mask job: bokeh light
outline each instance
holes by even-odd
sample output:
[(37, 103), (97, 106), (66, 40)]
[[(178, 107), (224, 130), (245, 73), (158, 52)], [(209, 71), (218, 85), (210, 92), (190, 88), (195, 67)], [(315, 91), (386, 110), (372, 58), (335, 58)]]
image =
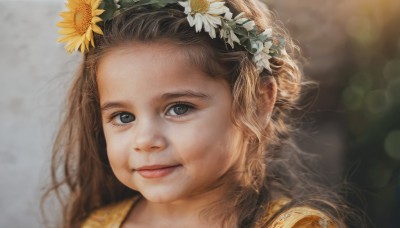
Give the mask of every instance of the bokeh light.
[(388, 155), (392, 158), (399, 160), (400, 160), (400, 130), (393, 130), (395, 131), (391, 131), (386, 137), (384, 143), (385, 150), (387, 155)]
[[(273, 5), (282, 20), (299, 43), (309, 63), (305, 69), (305, 74), (320, 83), (319, 95), (315, 105), (311, 111), (318, 120), (314, 125), (321, 126), (333, 126), (343, 133), (344, 150), (338, 152), (338, 156), (342, 156), (345, 161), (342, 165), (343, 177), (358, 186), (365, 195), (361, 196), (362, 200), (355, 196), (348, 196), (348, 200), (361, 208), (371, 221), (366, 227), (400, 227), (400, 117), (400, 0), (326, 0), (323, 5), (317, 0), (302, 1), (292, 0), (283, 1), (273, 0), (266, 0), (269, 5)], [(316, 154), (324, 148), (311, 148)], [(319, 128), (319, 134), (330, 134), (329, 129), (325, 133)], [(364, 227), (359, 224), (350, 224), (350, 227)]]

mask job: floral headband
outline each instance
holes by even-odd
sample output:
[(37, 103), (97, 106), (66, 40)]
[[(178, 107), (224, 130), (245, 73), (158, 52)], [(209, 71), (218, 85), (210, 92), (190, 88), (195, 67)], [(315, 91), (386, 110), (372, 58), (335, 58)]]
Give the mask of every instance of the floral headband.
[(162, 8), (170, 4), (178, 4), (183, 8), (190, 26), (195, 28), (196, 32), (200, 32), (202, 29), (209, 34), (212, 39), (216, 38), (218, 31), (221, 38), (234, 49), (235, 43), (244, 47), (249, 53), (253, 55), (252, 59), (260, 72), (264, 69), (271, 71), (269, 60), (273, 57), (279, 57), (284, 48), (285, 42), (283, 38), (276, 38), (272, 36), (272, 29), (269, 28), (262, 32), (259, 31), (254, 21), (244, 17), (244, 13), (240, 13), (234, 17), (230, 10), (222, 0), (118, 0), (69, 0), (66, 4), (68, 11), (59, 13), (63, 20), (56, 25), (62, 29), (58, 32), (63, 36), (57, 42), (66, 42), (65, 48), (70, 54), (74, 51), (79, 50), (83, 53), (91, 47), (95, 46), (93, 33), (104, 35), (98, 23), (106, 21), (111, 19), (115, 16), (132, 7), (147, 6), (157, 9)]

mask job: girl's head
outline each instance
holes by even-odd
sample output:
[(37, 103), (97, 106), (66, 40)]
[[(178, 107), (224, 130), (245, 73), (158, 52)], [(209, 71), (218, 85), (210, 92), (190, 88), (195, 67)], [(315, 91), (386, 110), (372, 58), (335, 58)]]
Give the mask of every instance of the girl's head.
[[(181, 6), (176, 4), (155, 10), (150, 7), (140, 7), (129, 9), (110, 20), (105, 22), (102, 28), (104, 35), (94, 37), (95, 47), (85, 53), (82, 66), (74, 82), (69, 95), (68, 113), (56, 141), (53, 164), (54, 168), (61, 153), (65, 156), (65, 180), (72, 194), (73, 204), (68, 204), (68, 221), (73, 224), (82, 220), (95, 208), (140, 193), (149, 200), (163, 202), (180, 199), (205, 192), (220, 186), (229, 186), (230, 192), (226, 194), (227, 198), (237, 210), (237, 217), (240, 224), (248, 222), (260, 212), (255, 205), (265, 203), (270, 196), (264, 197), (266, 188), (271, 187), (273, 182), (268, 176), (273, 163), (273, 158), (289, 137), (289, 126), (286, 115), (296, 104), (301, 89), (301, 75), (292, 57), (283, 50), (281, 57), (268, 59), (272, 69), (259, 71), (250, 54), (244, 47), (237, 45), (232, 49), (224, 40), (218, 38), (212, 39), (206, 32), (196, 32), (195, 28), (191, 27)], [(224, 2), (235, 16), (243, 11), (245, 17), (255, 22), (256, 27), (261, 31), (274, 26), (266, 9), (256, 0), (233, 0)], [(286, 36), (287, 50), (293, 49), (290, 39)], [(273, 32), (278, 36), (284, 36), (277, 27)]]
[[(251, 141), (241, 152), (240, 159), (243, 163), (240, 172), (246, 183), (260, 186), (263, 178), (255, 179), (253, 173), (262, 173), (264, 169), (264, 163), (263, 159), (266, 146), (275, 147), (281, 143), (281, 139), (287, 135), (287, 131), (283, 114), (294, 105), (300, 90), (300, 75), (291, 58), (285, 53), (278, 59), (271, 59), (272, 72), (265, 70), (260, 73), (252, 60), (252, 56), (242, 47), (238, 45), (233, 49), (221, 39), (217, 38), (213, 39), (205, 32), (197, 32), (189, 24), (181, 6), (173, 5), (162, 9), (154, 10), (143, 8), (133, 8), (116, 17), (104, 26), (104, 36), (96, 36), (96, 48), (89, 51), (86, 58), (92, 83), (101, 83), (99, 76), (102, 72), (102, 63), (124, 53), (141, 58), (144, 53), (148, 54), (147, 65), (132, 60), (131, 64), (114, 66), (118, 69), (129, 66), (135, 69), (139, 68), (150, 72), (165, 63), (164, 68), (176, 64), (175, 68), (185, 68), (189, 67), (216, 81), (225, 82), (231, 96), (230, 118), (243, 134), (242, 141)], [(261, 5), (256, 1), (226, 1), (226, 4), (235, 15), (244, 12), (246, 17), (256, 22), (256, 26), (262, 31), (272, 26), (270, 18), (259, 10)], [(89, 112), (99, 112), (98, 107), (102, 106), (100, 89), (97, 100), (96, 109)], [(167, 62), (161, 62), (165, 56), (169, 57)], [(192, 81), (191, 75), (187, 73), (185, 77)], [(284, 36), (276, 29), (276, 36)], [(118, 87), (109, 87), (114, 91), (118, 91)], [(158, 86), (153, 86), (151, 90), (159, 90)], [(96, 88), (101, 86), (97, 84), (90, 87)]]
[(153, 202), (168, 202), (193, 197), (206, 192), (213, 188), (229, 169), (231, 169), (238, 159), (242, 132), (233, 123), (230, 117), (232, 109), (232, 97), (229, 85), (224, 79), (212, 78), (196, 65), (190, 63), (181, 48), (167, 41), (155, 41), (146, 43), (129, 43), (113, 49), (103, 56), (98, 63), (96, 74), (102, 118), (102, 124), (107, 146), (108, 159), (115, 175), (126, 186), (141, 193), (145, 198)]

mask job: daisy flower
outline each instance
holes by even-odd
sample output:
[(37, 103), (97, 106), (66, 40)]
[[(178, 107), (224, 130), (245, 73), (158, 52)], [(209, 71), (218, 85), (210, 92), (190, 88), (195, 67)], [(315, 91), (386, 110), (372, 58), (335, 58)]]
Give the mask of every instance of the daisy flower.
[(260, 72), (264, 69), (266, 69), (272, 72), (270, 65), (269, 59), (273, 58), (269, 55), (270, 53), (270, 49), (272, 45), (272, 41), (270, 41), (263, 43), (259, 41), (258, 41), (256, 45), (258, 46), (257, 51), (254, 55), (253, 58), (253, 62), (256, 64), (257, 68)]
[(102, 0), (69, 0), (66, 5), (69, 11), (60, 13), (60, 15), (64, 19), (56, 25), (62, 29), (58, 33), (64, 36), (58, 39), (58, 42), (67, 42), (65, 49), (70, 53), (78, 49), (82, 52), (89, 48), (90, 44), (94, 47), (94, 41), (93, 32), (100, 34), (103, 34), (102, 30), (98, 27), (97, 23), (103, 20), (99, 16), (105, 11), (98, 8)]
[(240, 44), (240, 40), (239, 39), (234, 32), (230, 27), (225, 27), (227, 28), (222, 27), (220, 30), (220, 38), (225, 40), (226, 42), (226, 43), (230, 44), (231, 47), (234, 48), (234, 42)]
[(179, 2), (179, 4), (185, 8), (184, 12), (188, 15), (187, 19), (190, 25), (195, 27), (196, 32), (200, 32), (203, 27), (206, 32), (208, 32), (211, 38), (216, 38), (216, 33), (215, 29), (221, 25), (221, 16), (230, 10), (225, 6), (225, 2), (216, 0), (187, 0), (189, 1)]
[(255, 25), (255, 22), (245, 17), (243, 17), (244, 15), (243, 11), (242, 13), (238, 14), (233, 20), (235, 23), (241, 26), (247, 30), (245, 31), (250, 31), (254, 29)]
[(255, 22), (244, 17), (243, 18), (244, 14), (243, 12), (238, 15), (234, 18), (232, 20), (233, 14), (230, 12), (226, 12), (223, 20), (222, 27), (220, 30), (220, 38), (223, 38), (226, 42), (230, 44), (233, 49), (234, 47), (234, 42), (241, 44), (239, 39), (232, 28), (232, 23), (234, 27), (239, 26), (244, 28), (246, 31), (250, 31), (254, 29), (255, 25)]
[(272, 38), (272, 30), (273, 29), (269, 28), (267, 29), (262, 33), (260, 34), (263, 35), (269, 38)]

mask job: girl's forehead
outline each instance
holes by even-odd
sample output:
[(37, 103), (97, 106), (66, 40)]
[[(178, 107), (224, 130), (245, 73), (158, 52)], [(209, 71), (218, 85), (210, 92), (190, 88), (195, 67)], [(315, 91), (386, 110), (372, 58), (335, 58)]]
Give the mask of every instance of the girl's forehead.
[[(182, 70), (189, 70), (188, 67), (192, 71), (200, 71), (202, 70), (199, 64), (193, 64), (187, 52), (193, 52), (192, 47), (186, 46), (188, 47), (179, 46), (170, 41), (162, 40), (161, 41), (151, 42), (129, 42), (110, 49), (98, 60), (98, 68), (106, 67), (112, 69), (117, 69), (121, 67), (128, 67), (133, 64), (136, 67), (148, 67), (148, 70), (151, 71), (160, 67), (166, 69), (170, 69), (174, 67), (178, 67)], [(120, 62), (124, 64), (119, 64)]]
[(159, 39), (161, 40), (147, 41), (149, 42), (135, 41), (131, 41), (122, 43), (110, 48), (106, 53), (105, 56), (112, 55), (118, 55), (130, 53), (131, 55), (133, 51), (133, 53), (139, 55), (144, 54), (153, 55), (154, 57), (166, 55), (170, 55), (170, 57), (176, 58), (180, 56), (185, 57), (184, 52), (192, 48), (188, 46), (181, 46), (168, 39)]
[(123, 74), (126, 75), (130, 72), (134, 72), (142, 74), (155, 74), (159, 75), (174, 71), (175, 73), (179, 71), (198, 71), (197, 67), (191, 64), (180, 49), (176, 45), (161, 43), (131, 43), (111, 49), (99, 60), (97, 71), (98, 76), (104, 75), (103, 73), (115, 75)]
[(163, 93), (167, 93), (175, 91), (191, 91), (202, 90), (203, 92), (212, 91), (217, 88), (221, 88), (219, 84), (226, 84), (223, 80), (214, 78), (205, 73), (197, 66), (191, 63), (177, 46), (161, 43), (163, 44), (132, 44), (112, 50), (103, 57), (99, 63), (97, 70), (97, 76), (100, 98), (109, 97), (137, 96), (152, 95), (157, 96)]

